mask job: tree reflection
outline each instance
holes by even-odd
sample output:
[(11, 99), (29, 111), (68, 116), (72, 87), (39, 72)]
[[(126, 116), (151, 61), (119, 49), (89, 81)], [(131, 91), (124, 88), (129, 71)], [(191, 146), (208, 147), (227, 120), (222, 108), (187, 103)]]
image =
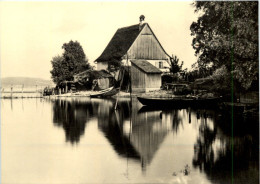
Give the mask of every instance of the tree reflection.
[(172, 122), (172, 128), (173, 130), (177, 135), (180, 125), (182, 125), (183, 121), (181, 120), (184, 118), (179, 116), (179, 111), (178, 109), (174, 109), (170, 111), (166, 111), (165, 113), (170, 116), (172, 120), (169, 122)]
[(62, 126), (65, 132), (66, 137), (66, 141), (68, 141), (72, 143), (72, 144), (75, 143), (79, 142), (80, 138), (84, 133), (87, 120), (93, 115), (93, 109), (91, 103), (89, 103), (78, 101), (71, 101), (61, 99), (53, 101), (53, 123), (58, 126)]
[[(241, 117), (234, 117), (234, 122), (233, 131), (234, 135), (233, 140), (231, 134), (232, 126), (229, 116), (218, 117), (215, 114), (214, 119), (205, 118), (201, 121), (199, 129), (199, 135), (196, 142), (194, 146), (194, 151), (193, 166), (198, 167), (207, 174), (210, 180), (214, 181), (214, 183), (219, 183), (223, 184), (228, 183), (232, 183), (232, 171), (233, 173), (233, 182), (237, 184), (248, 183), (258, 183), (259, 174), (258, 173), (258, 160), (259, 162), (258, 154), (259, 152), (258, 147), (259, 143), (258, 138), (258, 133), (249, 132), (250, 126), (254, 129), (258, 127), (253, 127), (250, 125), (258, 125), (257, 121), (249, 122), (253, 120), (245, 120)], [(214, 127), (213, 128), (209, 126), (209, 123), (214, 123)], [(233, 160), (233, 172), (232, 169), (232, 158)]]

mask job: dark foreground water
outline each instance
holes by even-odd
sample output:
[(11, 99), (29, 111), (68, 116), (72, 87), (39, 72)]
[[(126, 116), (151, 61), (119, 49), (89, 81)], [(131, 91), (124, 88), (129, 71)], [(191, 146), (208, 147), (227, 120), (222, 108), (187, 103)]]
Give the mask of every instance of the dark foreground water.
[(227, 184), (233, 183), (238, 184), (257, 184), (259, 180), (259, 158), (258, 119), (235, 117), (233, 131), (234, 136), (232, 140), (232, 126), (229, 116), (216, 110), (202, 109), (179, 109), (159, 110), (143, 108), (141, 104), (135, 99), (120, 99), (117, 112), (114, 109), (115, 99), (91, 99), (87, 98), (73, 99), (68, 98), (55, 100), (43, 99), (27, 99), (1, 100), (1, 179), (3, 184), (39, 184), (43, 183), (50, 184), (121, 183), (154, 183)]

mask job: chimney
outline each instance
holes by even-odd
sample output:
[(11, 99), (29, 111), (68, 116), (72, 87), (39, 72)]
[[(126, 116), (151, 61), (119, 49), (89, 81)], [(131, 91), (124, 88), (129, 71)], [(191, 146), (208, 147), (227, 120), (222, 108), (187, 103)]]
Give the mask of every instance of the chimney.
[(139, 18), (139, 32), (142, 28), (142, 26), (144, 23), (145, 16), (143, 15), (142, 14)]

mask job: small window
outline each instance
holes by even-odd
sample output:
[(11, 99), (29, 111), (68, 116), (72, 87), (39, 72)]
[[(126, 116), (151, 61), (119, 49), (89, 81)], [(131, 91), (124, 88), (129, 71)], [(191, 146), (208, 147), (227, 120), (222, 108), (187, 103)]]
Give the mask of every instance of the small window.
[(163, 62), (161, 60), (159, 63), (159, 68), (163, 68)]

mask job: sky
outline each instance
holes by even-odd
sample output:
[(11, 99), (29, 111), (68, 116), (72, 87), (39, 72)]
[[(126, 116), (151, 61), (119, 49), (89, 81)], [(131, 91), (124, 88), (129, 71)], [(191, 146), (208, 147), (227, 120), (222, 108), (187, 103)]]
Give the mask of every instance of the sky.
[(160, 2), (156, 1), (130, 2), (92, 2), (80, 1), (74, 2), (70, 1), (42, 2), (14, 2), (0, 1), (0, 49), (1, 77), (34, 77), (46, 79), (51, 79), (50, 70), (52, 69), (51, 62), (52, 57), (63, 54), (62, 45), (72, 40), (77, 41), (81, 44), (86, 55), (92, 65), (95, 60), (103, 51), (111, 39), (118, 28), (134, 25), (139, 23), (139, 16), (143, 14), (145, 16), (145, 20), (150, 26), (163, 47), (169, 55), (177, 55), (184, 63), (184, 68), (191, 68), (191, 66), (196, 60), (191, 44), (192, 40), (190, 29), (190, 24), (198, 18), (194, 12), (194, 8), (191, 1), (170, 1)]

